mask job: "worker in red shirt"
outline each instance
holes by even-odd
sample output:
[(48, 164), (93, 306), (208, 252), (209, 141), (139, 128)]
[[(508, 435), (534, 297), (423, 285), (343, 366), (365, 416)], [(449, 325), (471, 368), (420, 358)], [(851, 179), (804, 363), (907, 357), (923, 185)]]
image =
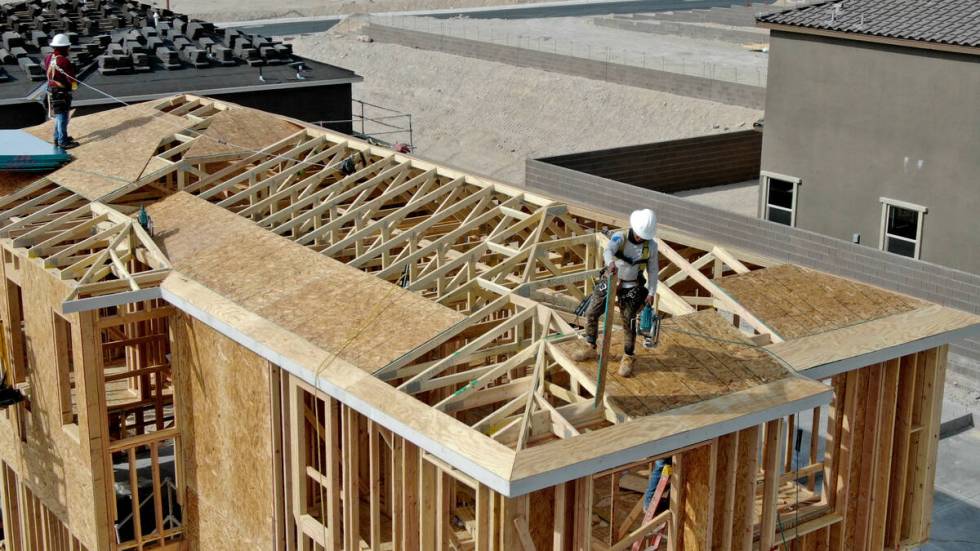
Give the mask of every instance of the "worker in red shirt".
[(70, 41), (66, 34), (56, 34), (50, 43), (54, 49), (53, 53), (47, 55), (44, 60), (44, 66), (47, 77), (49, 115), (54, 121), (54, 142), (56, 146), (66, 149), (75, 147), (80, 144), (68, 135), (68, 125), (72, 99), (72, 92), (77, 88), (76, 73), (75, 67), (68, 57)]

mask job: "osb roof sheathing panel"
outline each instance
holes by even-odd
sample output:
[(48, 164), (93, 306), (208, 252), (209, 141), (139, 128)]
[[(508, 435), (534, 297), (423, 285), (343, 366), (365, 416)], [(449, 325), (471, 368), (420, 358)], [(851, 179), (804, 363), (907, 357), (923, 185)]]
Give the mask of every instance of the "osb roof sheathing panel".
[[(75, 160), (48, 176), (51, 180), (91, 200), (95, 200), (140, 178), (153, 154), (163, 139), (192, 125), (192, 121), (156, 110), (150, 104), (144, 103), (70, 119), (69, 132), (82, 145), (70, 151)], [(51, 140), (51, 121), (26, 130), (32, 134), (46, 140)]]
[(237, 153), (243, 150), (257, 150), (287, 137), (299, 131), (300, 127), (283, 119), (264, 112), (251, 109), (234, 108), (219, 113), (210, 118), (209, 127), (201, 133), (208, 138), (196, 140), (184, 155), (185, 159), (192, 159), (230, 153)]
[[(712, 399), (785, 378), (791, 374), (766, 352), (748, 340), (728, 321), (715, 311), (703, 311), (668, 319), (663, 322), (658, 346), (651, 350), (644, 349), (638, 337), (634, 373), (630, 378), (620, 377), (613, 368), (608, 371), (606, 394), (612, 402), (630, 417), (640, 417), (652, 415), (690, 404)], [(579, 367), (594, 381), (596, 374), (596, 360), (578, 363)], [(622, 331), (613, 332), (611, 351), (622, 351)], [(573, 341), (558, 346), (569, 355), (581, 344)]]
[(177, 271), (252, 312), (284, 328), (365, 371), (373, 372), (464, 318), (461, 315), (422, 297), (278, 236), (233, 213), (185, 193), (178, 193), (147, 208), (153, 221), (156, 240)]
[(754, 314), (783, 338), (789, 340), (817, 334), (913, 310), (925, 306), (925, 302), (860, 283), (793, 265), (787, 264), (717, 279), (717, 283), (738, 302)]
[(32, 183), (44, 177), (48, 173), (44, 172), (28, 172), (0, 171), (0, 196), (11, 194)]

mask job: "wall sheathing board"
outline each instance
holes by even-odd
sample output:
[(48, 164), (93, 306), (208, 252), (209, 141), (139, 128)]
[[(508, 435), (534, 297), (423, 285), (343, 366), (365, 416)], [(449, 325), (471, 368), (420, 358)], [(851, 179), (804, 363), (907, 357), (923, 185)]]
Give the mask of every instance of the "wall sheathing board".
[(273, 549), (275, 506), (270, 371), (268, 362), (203, 324), (187, 316), (178, 315), (173, 326), (175, 349), (174, 381), (184, 463), (185, 520), (188, 527), (187, 538), (194, 548), (212, 550)]
[[(89, 402), (90, 408), (78, 407), (78, 424), (63, 425), (55, 330), (53, 314), (61, 311), (61, 302), (70, 290), (66, 285), (26, 258), (18, 257), (17, 262), (4, 263), (2, 316), (9, 355), (12, 334), (7, 297), (14, 292), (6, 281), (13, 280), (20, 284), (26, 335), (27, 381), (30, 385), (30, 412), (25, 403), (0, 413), (0, 459), (10, 467), (38, 500), (86, 547), (95, 550), (99, 532), (106, 533), (104, 511), (92, 505), (104, 502), (104, 484), (101, 478), (101, 465), (93, 472), (93, 454), (100, 453), (99, 443), (97, 407)], [(91, 314), (71, 314), (63, 316), (72, 324), (73, 358), (76, 373), (82, 375), (84, 365), (94, 366), (93, 358), (87, 355), (81, 339), (81, 323), (92, 323)], [(76, 399), (81, 400), (92, 387), (91, 368), (85, 377), (76, 377)]]

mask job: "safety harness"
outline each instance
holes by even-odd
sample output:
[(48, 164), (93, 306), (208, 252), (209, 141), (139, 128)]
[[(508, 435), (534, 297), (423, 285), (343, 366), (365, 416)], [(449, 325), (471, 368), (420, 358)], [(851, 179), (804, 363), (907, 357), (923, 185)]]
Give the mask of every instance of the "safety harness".
[[(622, 239), (617, 241), (622, 241), (614, 255), (618, 259), (630, 264), (632, 267), (642, 263), (648, 263), (651, 253), (650, 240), (644, 240), (640, 256), (634, 259), (627, 256), (624, 254), (625, 243), (629, 238), (629, 234), (633, 231), (628, 229), (626, 234), (620, 233)], [(646, 280), (643, 270), (639, 270), (636, 282), (638, 287), (645, 287)]]
[(62, 83), (56, 80), (56, 77), (59, 72), (65, 74), (64, 70), (58, 65), (59, 58), (64, 57), (52, 52), (46, 72), (48, 89), (48, 108), (51, 113), (62, 113), (67, 112), (70, 108), (70, 100), (69, 89)]

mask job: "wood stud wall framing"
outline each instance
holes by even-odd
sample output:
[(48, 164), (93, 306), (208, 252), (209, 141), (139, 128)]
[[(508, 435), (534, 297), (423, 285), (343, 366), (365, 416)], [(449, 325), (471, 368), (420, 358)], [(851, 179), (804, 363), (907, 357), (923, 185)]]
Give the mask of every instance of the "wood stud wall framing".
[[(838, 375), (833, 382), (839, 393), (824, 426), (819, 408), (778, 419), (673, 452), (669, 509), (644, 525), (638, 513), (654, 457), (509, 500), (317, 390), (288, 376), (289, 446), (298, 451), (286, 477), (291, 479), (292, 514), (305, 549), (483, 549), (624, 550), (665, 526), (667, 548), (680, 550), (825, 549), (881, 549), (915, 544), (928, 538), (931, 485), (930, 461), (934, 461), (939, 427), (937, 388), (942, 388), (944, 346)], [(815, 420), (810, 427), (829, 443), (823, 457), (815, 447), (801, 454), (795, 453), (795, 421), (806, 416)], [(346, 505), (357, 504), (359, 516)]]

